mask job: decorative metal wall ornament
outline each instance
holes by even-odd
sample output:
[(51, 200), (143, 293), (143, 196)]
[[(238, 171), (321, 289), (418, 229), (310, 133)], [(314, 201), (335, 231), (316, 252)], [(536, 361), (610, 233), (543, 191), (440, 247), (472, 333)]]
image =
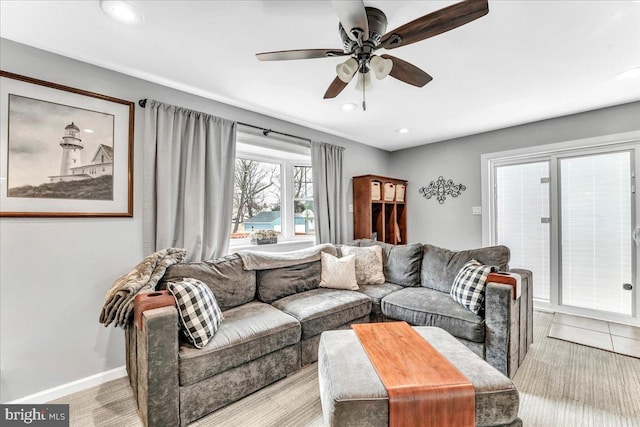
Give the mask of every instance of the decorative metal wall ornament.
[(456, 184), (450, 179), (446, 180), (441, 176), (435, 181), (431, 181), (428, 186), (422, 187), (418, 190), (421, 195), (428, 199), (435, 197), (441, 205), (443, 204), (447, 195), (455, 198), (459, 196), (462, 191), (466, 190), (466, 186), (462, 184)]

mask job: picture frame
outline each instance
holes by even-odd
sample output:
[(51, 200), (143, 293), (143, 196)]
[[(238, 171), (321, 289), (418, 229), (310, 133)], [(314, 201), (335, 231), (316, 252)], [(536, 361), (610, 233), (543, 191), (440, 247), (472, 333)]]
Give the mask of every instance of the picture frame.
[(0, 217), (133, 217), (133, 155), (135, 106), (133, 102), (0, 70)]

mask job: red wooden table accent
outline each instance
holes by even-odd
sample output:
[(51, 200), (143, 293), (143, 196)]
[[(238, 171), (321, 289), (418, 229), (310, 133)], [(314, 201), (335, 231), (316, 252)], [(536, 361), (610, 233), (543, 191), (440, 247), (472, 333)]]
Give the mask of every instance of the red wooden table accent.
[(167, 306), (171, 306), (175, 305), (175, 299), (169, 291), (165, 290), (161, 291), (158, 291), (136, 295), (134, 299), (134, 322), (138, 329), (142, 331), (142, 313), (147, 310)]
[(475, 423), (475, 394), (473, 386), (464, 375), (405, 322), (383, 322), (385, 323), (356, 324), (352, 326), (389, 395), (389, 427), (415, 427), (419, 426), (440, 427), (473, 427)]

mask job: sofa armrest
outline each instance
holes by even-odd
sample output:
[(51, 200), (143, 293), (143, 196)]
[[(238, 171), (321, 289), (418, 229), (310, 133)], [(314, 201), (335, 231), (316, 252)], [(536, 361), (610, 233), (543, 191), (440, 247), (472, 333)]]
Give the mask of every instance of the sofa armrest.
[(519, 365), (519, 339), (520, 305), (521, 298), (516, 300), (512, 299), (513, 286), (488, 281), (486, 288), (485, 299), (485, 316), (486, 338), (485, 360), (491, 365), (509, 377), (513, 377)]
[(137, 336), (136, 342), (137, 350), (136, 360), (137, 368), (137, 401), (139, 412), (145, 426), (180, 426), (179, 412), (178, 343), (178, 316), (177, 309), (171, 305), (146, 311), (142, 313), (142, 329), (135, 328)]
[(530, 270), (522, 269), (510, 269), (510, 271), (519, 274), (522, 280), (522, 290), (520, 310), (520, 363), (524, 359), (529, 347), (533, 342), (533, 274)]

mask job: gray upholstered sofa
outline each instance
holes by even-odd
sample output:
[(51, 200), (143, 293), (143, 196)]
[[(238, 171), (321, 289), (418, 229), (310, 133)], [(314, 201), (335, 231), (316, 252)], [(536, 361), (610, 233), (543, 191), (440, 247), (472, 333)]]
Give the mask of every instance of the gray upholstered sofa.
[(437, 326), (446, 330), (506, 375), (513, 376), (532, 339), (531, 320), (531, 273), (523, 270), (523, 291), (520, 299), (513, 299), (511, 286), (489, 283), (486, 292), (486, 316), (477, 316), (455, 303), (446, 292), (446, 285), (464, 263), (472, 258), (506, 269), (510, 254), (506, 246), (456, 252), (421, 244), (396, 246), (367, 240), (351, 242), (355, 246), (382, 245), (385, 283), (380, 285), (361, 285), (359, 291), (320, 288), (321, 263), (317, 261), (271, 269), (245, 270), (241, 257), (236, 254), (207, 262), (176, 264), (167, 270), (159, 289), (168, 281), (191, 277), (201, 280), (211, 288), (224, 314), (220, 328), (204, 349), (197, 349), (181, 339), (178, 324), (178, 313), (176, 307), (164, 307), (145, 311), (142, 316), (142, 328), (130, 324), (126, 330), (127, 352), (127, 370), (143, 422), (150, 426), (186, 425), (279, 379), (317, 360), (320, 336), (323, 331), (346, 328), (353, 323), (399, 319), (415, 325)]
[[(436, 326), (444, 329), (502, 373), (512, 378), (524, 358), (533, 339), (532, 271), (521, 269), (509, 269), (510, 252), (506, 245), (461, 251), (453, 251), (427, 244), (416, 244), (400, 246), (383, 244), (385, 275), (388, 282), (373, 290), (374, 285), (367, 286), (362, 290), (374, 299), (374, 315), (379, 310), (385, 320), (401, 320), (416, 326)], [(497, 266), (499, 270), (517, 273), (522, 277), (522, 289), (520, 298), (514, 300), (511, 286), (496, 283), (488, 283), (485, 292), (485, 313), (475, 314), (454, 301), (449, 294), (455, 277), (465, 263), (474, 258), (483, 264)], [(351, 243), (360, 246), (368, 246), (379, 242), (363, 239)]]

